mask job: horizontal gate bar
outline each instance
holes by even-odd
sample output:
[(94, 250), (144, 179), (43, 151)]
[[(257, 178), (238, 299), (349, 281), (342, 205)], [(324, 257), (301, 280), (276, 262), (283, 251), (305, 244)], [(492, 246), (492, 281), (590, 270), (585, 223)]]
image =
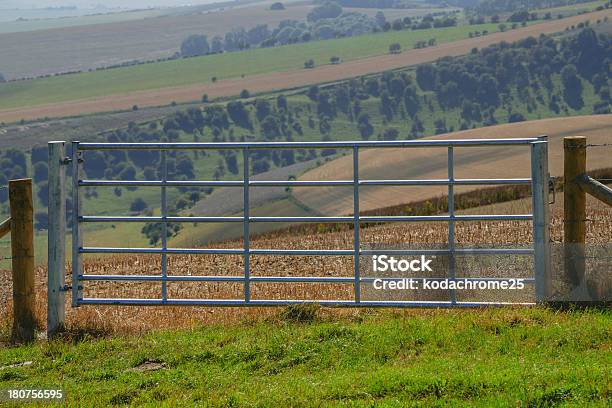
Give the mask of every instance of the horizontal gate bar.
[(143, 254), (199, 254), (203, 255), (210, 254), (244, 254), (244, 249), (207, 249), (185, 248), (168, 248), (164, 250), (160, 248), (127, 248), (105, 247), (82, 247), (79, 252), (82, 253), (97, 253), (101, 254), (104, 253), (115, 254), (113, 253), (136, 254), (138, 253)]
[[(84, 247), (80, 249), (80, 253), (121, 253), (168, 254), (243, 254), (247, 251), (243, 249), (224, 249), (169, 248), (165, 249), (159, 248), (133, 248), (111, 247)], [(339, 256), (346, 255), (354, 255), (355, 250), (325, 250), (321, 249), (303, 250), (275, 249), (249, 249), (248, 253), (252, 255), (333, 255)], [(451, 252), (459, 255), (532, 255), (534, 252), (533, 248), (460, 248)], [(384, 254), (421, 256), (422, 255), (446, 255), (452, 253), (447, 249), (402, 250), (394, 249), (363, 249), (358, 253), (362, 256)]]
[[(246, 280), (243, 276), (170, 276), (164, 277), (160, 275), (107, 275), (87, 274), (79, 277), (79, 280), (96, 281), (156, 281), (219, 282), (242, 282)], [(354, 276), (348, 277), (310, 277), (288, 276), (250, 276), (249, 280), (255, 282), (279, 282), (332, 283), (349, 283), (353, 284), (355, 280)], [(372, 282), (377, 279), (383, 279), (386, 281), (400, 281), (404, 279), (410, 279), (418, 281), (428, 280), (437, 281), (441, 281), (449, 278), (431, 277), (426, 278), (418, 277), (361, 277), (360, 282)], [(456, 280), (464, 280), (474, 282), (507, 281), (511, 279), (521, 279), (526, 283), (535, 283), (535, 278), (510, 278), (488, 277), (457, 277)]]
[[(457, 215), (451, 216), (447, 215), (429, 216), (360, 216), (359, 221), (363, 223), (394, 222), (413, 222), (446, 221), (452, 220), (459, 221), (527, 221), (533, 218), (531, 214), (521, 214), (517, 215)], [(200, 217), (186, 217), (172, 216), (168, 217), (154, 216), (81, 216), (78, 221), (83, 222), (142, 222), (146, 223), (153, 222), (183, 222), (204, 223), (243, 222), (244, 217), (224, 217), (220, 216)], [(300, 217), (279, 217), (253, 216), (248, 218), (250, 222), (294, 222), (343, 223), (354, 222), (354, 217), (349, 216), (327, 217), (322, 216)]]
[[(200, 181), (198, 180), (190, 181), (130, 180), (79, 180), (79, 186), (94, 186), (119, 187), (123, 186), (128, 187), (132, 186), (149, 187), (237, 187), (244, 188), (244, 182), (231, 180), (227, 181)], [(367, 186), (381, 186), (385, 185), (398, 186), (416, 186), (421, 185), (425, 186), (438, 185), (484, 185), (527, 184), (531, 183), (531, 179), (527, 178), (511, 178), (507, 179), (458, 179), (452, 180), (444, 179), (388, 180), (360, 180), (358, 185)], [(301, 180), (250, 180), (249, 186), (257, 187), (286, 186), (353, 186), (354, 180), (323, 180), (319, 181)]]
[(352, 300), (341, 301), (343, 300), (251, 300), (247, 302), (242, 299), (170, 299), (166, 300), (160, 299), (140, 299), (120, 298), (116, 299), (102, 298), (83, 298), (78, 301), (78, 305), (133, 305), (137, 306), (156, 305), (183, 305), (206, 306), (276, 306), (300, 304), (319, 304), (323, 306), (334, 307), (430, 307), (445, 308), (456, 307), (473, 308), (507, 306), (532, 306), (536, 303), (526, 302), (468, 302), (420, 301), (369, 301), (361, 300), (359, 303)]
[(358, 147), (362, 148), (425, 147), (472, 146), (486, 146), (495, 145), (499, 146), (524, 145), (537, 142), (539, 138), (502, 138), (498, 139), (467, 139), (445, 140), (409, 140), (387, 141), (359, 141), (355, 142), (341, 141), (315, 142), (228, 142), (206, 143), (79, 143), (78, 150), (187, 150), (210, 149), (314, 149), (341, 148), (349, 148)]

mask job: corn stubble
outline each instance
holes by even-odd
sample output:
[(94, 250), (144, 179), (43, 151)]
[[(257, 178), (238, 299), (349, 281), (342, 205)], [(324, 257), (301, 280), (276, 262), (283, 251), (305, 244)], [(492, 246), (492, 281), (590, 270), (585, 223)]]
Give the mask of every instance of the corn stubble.
[[(202, 324), (231, 324), (280, 316), (278, 308), (145, 307), (103, 306), (71, 308), (67, 297), (67, 327), (107, 333), (137, 333), (162, 328), (182, 328)], [(253, 256), (251, 262), (252, 276), (353, 276), (353, 261), (351, 256), (324, 257), (320, 256)], [(362, 244), (375, 243), (398, 247), (436, 245), (447, 243), (448, 228), (446, 223), (396, 223), (362, 228), (361, 239)], [(527, 247), (532, 241), (531, 223), (527, 222), (510, 221), (506, 222), (469, 222), (456, 224), (457, 245), (508, 246)], [(252, 299), (353, 299), (353, 284), (279, 283), (251, 283)], [(215, 275), (242, 276), (243, 256), (229, 255), (169, 255), (168, 260), (168, 275)], [(280, 237), (262, 237), (251, 241), (252, 248), (305, 249), (353, 249), (353, 231), (341, 231), (321, 234), (291, 235)], [(85, 274), (161, 275), (161, 256), (142, 255), (85, 257)], [(168, 297), (176, 298), (240, 299), (243, 295), (242, 283), (200, 282), (168, 282)], [(85, 282), (84, 296), (96, 297), (159, 298), (161, 294), (161, 282)], [(593, 244), (609, 244), (612, 227), (612, 209), (593, 199), (588, 200), (587, 242)], [(525, 199), (461, 211), (466, 214), (517, 214), (530, 212), (530, 200)], [(0, 313), (3, 329), (10, 328), (11, 296), (10, 271), (0, 271), (4, 284)], [(46, 314), (46, 268), (37, 267), (37, 311), (43, 328)], [(563, 207), (558, 196), (557, 201), (551, 208), (551, 237), (554, 242), (561, 242), (563, 233)], [(353, 316), (363, 312), (355, 309), (335, 309), (324, 313)], [(241, 248), (242, 241), (232, 241), (209, 246), (216, 248)]]

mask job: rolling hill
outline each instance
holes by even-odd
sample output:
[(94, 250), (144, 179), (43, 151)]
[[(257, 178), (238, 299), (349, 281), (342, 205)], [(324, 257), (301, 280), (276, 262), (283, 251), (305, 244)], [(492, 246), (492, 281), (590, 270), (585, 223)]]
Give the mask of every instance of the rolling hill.
[[(589, 143), (612, 143), (612, 115), (594, 115), (588, 116), (548, 119), (495, 126), (435, 136), (425, 139), (455, 139), (531, 137), (548, 134), (550, 143), (549, 152), (549, 168), (552, 176), (562, 176), (563, 151), (562, 142), (563, 136), (578, 135), (588, 136)], [(369, 149), (360, 154), (360, 177), (364, 179), (419, 179), (447, 177), (447, 157), (445, 148), (424, 148), (420, 149)], [(475, 148), (455, 148), (455, 178), (496, 178), (529, 177), (530, 165), (528, 147), (481, 147)], [(360, 194), (360, 209), (363, 211), (426, 199), (434, 196), (446, 194), (446, 186), (401, 187), (389, 186), (361, 187)], [(293, 196), (303, 204), (314, 211), (328, 215), (349, 214), (353, 209), (353, 193), (351, 188), (335, 187), (301, 187), (294, 190)], [(345, 156), (309, 171), (300, 177), (301, 180), (341, 180), (352, 179), (352, 157)], [(608, 167), (612, 165), (609, 149), (592, 148), (588, 152), (587, 165), (589, 169)], [(465, 186), (454, 190), (460, 192), (479, 188)]]
[[(288, 68), (268, 59), (278, 58), (283, 48), (259, 49), (241, 53), (227, 54), (99, 72), (82, 74), (22, 84), (22, 90), (6, 85), (0, 92), (5, 101), (0, 111), (0, 121), (9, 122), (24, 119), (67, 116), (131, 108), (135, 105), (149, 106), (197, 100), (206, 92), (211, 98), (238, 95), (244, 88), (254, 93), (306, 86), (312, 84), (339, 80), (434, 61), (442, 57), (467, 54), (474, 48), (481, 48), (503, 41), (514, 41), (531, 36), (555, 33), (586, 20), (602, 19), (612, 15), (612, 10), (601, 11), (533, 25), (519, 29), (445, 43), (435, 47), (407, 51), (397, 55), (382, 55), (359, 58), (336, 65), (323, 65), (310, 70)], [(213, 57), (233, 59), (226, 62), (227, 70), (235, 70), (240, 66), (244, 75), (210, 82), (210, 77), (199, 63), (216, 63)], [(286, 46), (294, 55), (291, 66), (300, 65), (308, 54), (298, 47), (329, 47), (335, 43), (345, 48), (348, 41), (362, 42), (365, 36), (343, 39)], [(327, 50), (335, 54), (343, 56), (341, 48)], [(272, 53), (263, 62), (260, 53)], [(263, 70), (259, 64), (272, 64)], [(173, 81), (184, 84), (172, 87)], [(386, 46), (377, 53), (382, 54), (386, 52)], [(248, 67), (257, 67), (256, 71), (250, 72)], [(364, 55), (372, 55), (371, 49)], [(436, 30), (441, 36), (442, 30)], [(373, 38), (380, 36), (367, 36)]]

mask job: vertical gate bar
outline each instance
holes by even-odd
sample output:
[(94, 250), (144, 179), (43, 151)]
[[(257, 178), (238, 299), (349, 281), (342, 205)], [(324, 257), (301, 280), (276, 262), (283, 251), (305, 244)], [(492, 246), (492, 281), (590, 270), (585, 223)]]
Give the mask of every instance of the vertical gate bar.
[(359, 149), (356, 144), (353, 148), (353, 166), (354, 180), (353, 184), (354, 200), (354, 219), (353, 223), (354, 231), (354, 294), (355, 302), (359, 304), (361, 295), (360, 274), (360, 220), (359, 197)]
[(48, 272), (47, 332), (47, 337), (51, 338), (55, 333), (63, 328), (65, 320), (65, 271), (66, 249), (65, 239), (66, 231), (66, 220), (65, 157), (65, 141), (53, 141), (48, 143), (48, 221)]
[[(454, 218), (455, 214), (454, 191), (454, 155), (453, 146), (448, 146), (448, 177), (449, 181), (448, 188), (448, 209), (449, 215), (448, 236), (449, 262), (449, 279), (455, 280), (456, 259), (455, 256), (455, 222)], [(450, 292), (451, 302), (455, 305), (457, 300), (456, 295), (456, 290), (451, 288)]]
[(546, 301), (549, 297), (551, 292), (550, 259), (549, 215), (548, 198), (548, 182), (549, 178), (548, 167), (548, 144), (546, 136), (541, 136), (538, 141), (531, 143), (532, 198), (533, 216), (534, 265), (535, 269), (536, 302), (541, 303)]
[(249, 151), (247, 146), (243, 150), (243, 184), (244, 182), (243, 191), (243, 217), (244, 215), (243, 228), (244, 254), (244, 297), (246, 303), (250, 302), (250, 215), (249, 184)]
[[(167, 203), (167, 189), (165, 185), (162, 185), (161, 190), (161, 207), (162, 227), (162, 235), (161, 239), (163, 253), (161, 261), (162, 271), (162, 300), (167, 302), (167, 232), (168, 228), (167, 221), (168, 212)], [(168, 179), (167, 158), (167, 153), (165, 149), (160, 152), (161, 179), (164, 184)]]
[(79, 181), (82, 159), (82, 152), (79, 151), (79, 141), (72, 141), (71, 161), (72, 165), (72, 255), (72, 306), (77, 307), (82, 296), (82, 288), (80, 282), (80, 277), (83, 273), (83, 260), (81, 250), (83, 243), (83, 239), (80, 218), (82, 211), (82, 205), (79, 186)]

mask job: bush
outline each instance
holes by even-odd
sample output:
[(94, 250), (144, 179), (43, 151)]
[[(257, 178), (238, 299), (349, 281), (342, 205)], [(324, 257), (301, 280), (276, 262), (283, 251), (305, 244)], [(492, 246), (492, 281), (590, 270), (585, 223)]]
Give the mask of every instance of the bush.
[(389, 45), (389, 52), (392, 54), (397, 54), (401, 53), (401, 45), (398, 43), (393, 43)]
[(314, 60), (313, 59), (309, 59), (304, 62), (304, 67), (305, 69), (309, 69), (314, 68), (315, 64)]
[(250, 92), (248, 90), (244, 89), (243, 89), (240, 94), (240, 98), (249, 98), (250, 96)]
[(322, 5), (314, 8), (307, 16), (307, 20), (310, 22), (315, 22), (321, 19), (329, 19), (339, 17), (342, 13), (342, 7), (338, 3), (332, 2), (327, 2)]
[(145, 201), (141, 198), (136, 198), (132, 203), (130, 207), (130, 211), (135, 212), (140, 212), (144, 211), (147, 207), (147, 205)]
[(209, 53), (210, 49), (207, 37), (204, 35), (190, 35), (181, 45), (181, 55), (184, 57), (189, 57), (205, 55)]
[(275, 2), (270, 6), (270, 10), (284, 10), (285, 8), (285, 6), (280, 2)]

